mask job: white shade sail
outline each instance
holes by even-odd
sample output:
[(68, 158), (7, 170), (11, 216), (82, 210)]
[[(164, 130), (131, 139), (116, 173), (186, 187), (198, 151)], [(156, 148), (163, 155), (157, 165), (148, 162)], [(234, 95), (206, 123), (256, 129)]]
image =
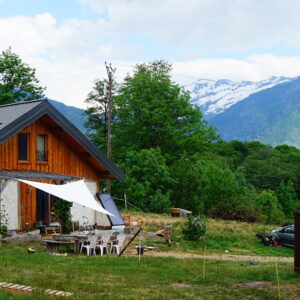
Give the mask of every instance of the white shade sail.
[(113, 215), (102, 207), (95, 199), (85, 184), (84, 180), (77, 181), (68, 183), (61, 185), (50, 184), (24, 180), (20, 179), (15, 179), (24, 183), (34, 187), (47, 193), (53, 195), (57, 197), (65, 200), (69, 202), (73, 202), (94, 210), (108, 215), (113, 216)]

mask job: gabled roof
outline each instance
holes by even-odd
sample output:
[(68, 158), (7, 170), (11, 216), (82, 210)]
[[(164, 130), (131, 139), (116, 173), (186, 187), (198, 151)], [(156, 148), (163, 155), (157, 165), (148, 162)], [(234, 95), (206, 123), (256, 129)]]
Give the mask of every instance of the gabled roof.
[(1, 144), (20, 131), (42, 117), (47, 115), (88, 152), (94, 159), (108, 170), (110, 174), (120, 180), (124, 180), (124, 173), (117, 167), (105, 155), (101, 153), (97, 147), (88, 140), (86, 136), (82, 133), (53, 106), (45, 99), (39, 100), (29, 101), (5, 105), (0, 106), (0, 144)]

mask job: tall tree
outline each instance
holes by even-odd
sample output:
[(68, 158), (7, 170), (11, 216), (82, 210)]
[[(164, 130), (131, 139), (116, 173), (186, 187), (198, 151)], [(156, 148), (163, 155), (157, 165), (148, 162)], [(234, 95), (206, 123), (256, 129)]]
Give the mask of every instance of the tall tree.
[(203, 150), (208, 145), (210, 140), (215, 138), (215, 133), (202, 118), (200, 109), (192, 106), (190, 102), (190, 97), (188, 93), (178, 85), (172, 82), (171, 77), (171, 65), (163, 61), (155, 61), (148, 64), (140, 64), (136, 65), (132, 76), (127, 76), (115, 99), (117, 117), (114, 126), (114, 135), (117, 148), (123, 153), (129, 150), (137, 150), (155, 148), (159, 147), (162, 153), (167, 159), (168, 163), (184, 152), (191, 153)]
[[(87, 134), (92, 141), (105, 153), (107, 152), (107, 144), (108, 122), (108, 109), (109, 99), (108, 95), (109, 89), (109, 84), (108, 80), (104, 79), (104, 80), (97, 79), (94, 83), (93, 89), (88, 95), (85, 101), (88, 105), (88, 109), (84, 112), (88, 115), (88, 119), (85, 126), (88, 130)], [(113, 95), (116, 89), (116, 84), (113, 80), (112, 89), (112, 93)], [(114, 112), (114, 106), (113, 109)]]
[(23, 63), (19, 56), (11, 51), (11, 48), (1, 52), (0, 57), (0, 103), (5, 104), (14, 102), (18, 102), (31, 100), (40, 98), (43, 94), (45, 88), (39, 86), (39, 81), (36, 76), (35, 69), (28, 66), (27, 64)]
[[(111, 64), (104, 63), (107, 71), (108, 79), (108, 99), (107, 114), (108, 112), (107, 121), (107, 156), (110, 160), (112, 157), (112, 123), (113, 103), (113, 92), (112, 94), (113, 86), (113, 77), (116, 69), (112, 68)], [(111, 179), (107, 179), (107, 189), (108, 193), (111, 193)]]

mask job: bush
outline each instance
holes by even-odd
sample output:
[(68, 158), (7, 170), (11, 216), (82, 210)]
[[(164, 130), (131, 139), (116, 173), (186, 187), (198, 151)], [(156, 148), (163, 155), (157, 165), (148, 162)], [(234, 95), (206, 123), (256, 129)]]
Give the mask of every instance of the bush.
[(62, 199), (55, 197), (54, 198), (53, 203), (54, 211), (57, 216), (58, 217), (62, 227), (62, 233), (67, 234), (69, 234), (72, 230), (71, 214), (70, 210), (73, 204)]
[(246, 204), (248, 203), (243, 202), (243, 200), (239, 201), (236, 199), (232, 199), (231, 207), (227, 206), (222, 207), (221, 205), (212, 207), (209, 211), (209, 216), (213, 218), (220, 218), (226, 220), (233, 220), (252, 223), (255, 222), (260, 221), (261, 219), (257, 211), (257, 208), (251, 203)]
[(7, 236), (7, 226), (8, 222), (6, 210), (5, 206), (2, 203), (2, 199), (0, 199), (0, 236), (5, 237)]
[(182, 231), (184, 235), (185, 239), (192, 241), (196, 241), (200, 239), (200, 237), (204, 236), (206, 232), (206, 224), (205, 222), (201, 222), (200, 217), (195, 217), (191, 215), (188, 216), (188, 220), (185, 224), (185, 226)]
[(160, 190), (156, 190), (158, 191), (155, 191), (154, 195), (149, 197), (149, 211), (156, 212), (168, 212), (171, 206), (169, 193), (163, 194)]
[(262, 219), (267, 223), (276, 223), (281, 224), (284, 219), (284, 214), (282, 210), (282, 208), (278, 200), (276, 195), (274, 191), (268, 190), (264, 190), (258, 195), (256, 200)]
[(3, 225), (0, 225), (0, 236), (2, 237), (6, 237), (7, 235), (7, 226)]

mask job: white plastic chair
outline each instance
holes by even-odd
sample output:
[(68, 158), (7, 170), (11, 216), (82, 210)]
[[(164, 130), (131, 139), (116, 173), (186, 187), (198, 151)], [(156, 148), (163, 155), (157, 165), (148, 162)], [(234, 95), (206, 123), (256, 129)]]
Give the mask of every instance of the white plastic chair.
[(100, 248), (100, 255), (103, 256), (104, 250), (105, 248), (107, 253), (108, 253), (107, 246), (110, 239), (110, 236), (108, 235), (104, 235), (103, 237), (102, 235), (101, 241), (100, 239), (101, 244), (97, 244), (96, 246), (96, 250), (98, 248)]
[(96, 253), (95, 249), (97, 245), (98, 241), (98, 236), (94, 235), (90, 235), (89, 237), (88, 235), (88, 240), (89, 244), (87, 245), (82, 245), (80, 253), (82, 253), (83, 248), (85, 248), (87, 252), (88, 257), (92, 252), (93, 250), (95, 256), (96, 254)]
[(116, 241), (113, 242), (116, 242), (111, 245), (110, 253), (113, 253), (115, 248), (117, 255), (119, 255), (120, 251), (123, 246), (124, 242), (126, 239), (126, 235), (118, 235)]

